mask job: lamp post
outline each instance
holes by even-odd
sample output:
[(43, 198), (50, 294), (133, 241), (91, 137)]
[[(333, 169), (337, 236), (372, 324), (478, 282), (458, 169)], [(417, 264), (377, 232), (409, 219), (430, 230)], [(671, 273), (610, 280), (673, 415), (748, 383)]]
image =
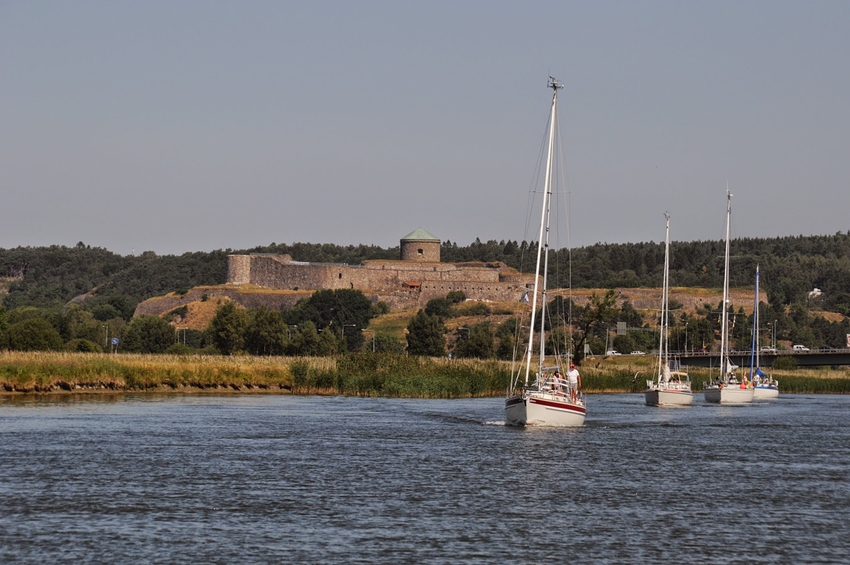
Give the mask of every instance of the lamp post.
[(375, 332), (374, 330), (362, 329), (361, 332), (370, 332), (372, 335), (372, 351), (374, 354), (375, 350)]
[(104, 325), (102, 326), (105, 330), (104, 350), (108, 349), (109, 333), (109, 329), (108, 325)]

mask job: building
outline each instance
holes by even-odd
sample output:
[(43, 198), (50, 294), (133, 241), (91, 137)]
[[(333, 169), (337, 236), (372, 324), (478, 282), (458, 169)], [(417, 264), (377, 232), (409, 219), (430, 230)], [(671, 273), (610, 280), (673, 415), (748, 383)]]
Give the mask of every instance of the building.
[(524, 275), (502, 263), (441, 263), (440, 258), (440, 240), (421, 227), (400, 239), (400, 259), (396, 261), (369, 261), (359, 265), (296, 262), (289, 255), (257, 254), (228, 256), (227, 284), (232, 285), (252, 285), (265, 288), (287, 290), (354, 289), (373, 295), (394, 307), (423, 306), (430, 299), (443, 296), (452, 291), (462, 291), (468, 299), (495, 301), (519, 301), (534, 281), (534, 275)]

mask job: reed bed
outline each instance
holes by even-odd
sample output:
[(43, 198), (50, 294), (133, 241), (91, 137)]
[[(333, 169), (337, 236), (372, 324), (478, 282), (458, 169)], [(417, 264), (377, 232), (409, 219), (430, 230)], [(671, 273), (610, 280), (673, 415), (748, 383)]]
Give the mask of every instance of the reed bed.
[[(403, 355), (362, 353), (333, 357), (288, 357), (148, 355), (44, 352), (0, 352), (0, 394), (132, 391), (176, 392), (227, 391), (423, 398), (458, 398), (502, 396), (507, 389), (510, 379), (510, 363), (499, 361), (412, 357)], [(580, 367), (584, 391), (588, 393), (623, 392), (641, 392), (655, 370), (650, 362), (633, 363), (593, 362), (589, 361)], [(793, 371), (773, 371), (783, 393), (819, 393), (850, 394), (850, 371), (843, 369), (800, 369)], [(702, 383), (714, 377), (708, 369), (690, 368), (690, 374), (694, 392), (702, 392)]]

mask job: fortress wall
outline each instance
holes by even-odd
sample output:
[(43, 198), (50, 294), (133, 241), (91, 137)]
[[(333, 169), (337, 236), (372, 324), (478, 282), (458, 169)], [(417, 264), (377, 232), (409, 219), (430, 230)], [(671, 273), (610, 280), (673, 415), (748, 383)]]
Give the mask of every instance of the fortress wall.
[(312, 265), (287, 263), (272, 257), (257, 256), (252, 258), (251, 265), (251, 274), (250, 283), (267, 288), (294, 289), (343, 288), (335, 285), (332, 271), (333, 265)]
[[(452, 291), (463, 291), (468, 298), (476, 300), (509, 301), (519, 300), (525, 291), (525, 285), (533, 283), (533, 276), (509, 272), (505, 275), (499, 265), (485, 266), (470, 264), (417, 263), (396, 261), (372, 262), (357, 266), (315, 263), (311, 264), (292, 262), (289, 257), (268, 255), (229, 256), (228, 271), (228, 283), (250, 283), (261, 287), (290, 290), (349, 289), (378, 292), (381, 300), (385, 300), (393, 307), (424, 305), (430, 299), (443, 296)], [(407, 288), (410, 282), (420, 283), (419, 288)]]
[(228, 271), (227, 274), (227, 281), (231, 284), (245, 284), (250, 282), (251, 268), (251, 255), (228, 255), (227, 260)]
[(215, 287), (202, 287), (190, 290), (187, 294), (180, 296), (171, 296), (152, 298), (139, 303), (134, 313), (134, 317), (145, 315), (154, 315), (159, 316), (189, 303), (203, 300), (203, 296), (207, 295), (207, 300), (214, 301), (224, 296), (246, 308), (256, 308), (263, 306), (272, 310), (285, 310), (293, 307), (298, 300), (310, 296), (311, 292), (278, 294), (274, 293), (242, 293), (237, 288)]
[(372, 270), (391, 270), (400, 272), (404, 271), (409, 272), (435, 272), (452, 271), (457, 270), (457, 266), (451, 263), (435, 263), (388, 261), (369, 261), (360, 267)]
[(421, 297), (420, 302), (423, 304), (433, 298), (443, 297), (450, 291), (462, 291), (468, 299), (477, 300), (502, 301), (517, 301), (521, 299), (525, 291), (525, 285), (521, 284), (501, 283), (477, 283), (469, 281), (464, 281), (456, 283), (423, 283), (421, 289)]

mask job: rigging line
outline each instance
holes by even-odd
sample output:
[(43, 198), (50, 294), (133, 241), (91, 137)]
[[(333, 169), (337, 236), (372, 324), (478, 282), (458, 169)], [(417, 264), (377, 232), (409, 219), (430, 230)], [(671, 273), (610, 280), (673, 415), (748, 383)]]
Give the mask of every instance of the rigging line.
[[(565, 196), (558, 202), (563, 202), (564, 210), (564, 218), (566, 219), (567, 257), (567, 272), (568, 306), (567, 324), (570, 329), (569, 334), (570, 343), (572, 343), (572, 308), (573, 304), (572, 285), (572, 256), (571, 233), (571, 220), (570, 215), (571, 205), (570, 200), (571, 196), (571, 192), (568, 181), (568, 168), (566, 164), (566, 159), (564, 155), (564, 146), (559, 115), (558, 119), (557, 130), (558, 141), (557, 145), (558, 151), (558, 157), (557, 161), (560, 166), (558, 167), (559, 187), (564, 187), (560, 192)], [(572, 347), (568, 350), (572, 353)]]
[(534, 236), (529, 231), (533, 217), (534, 203), (536, 195), (540, 193), (537, 189), (540, 185), (540, 179), (544, 167), (545, 157), (548, 139), (548, 134), (551, 118), (551, 113), (547, 118), (546, 125), (541, 142), (537, 160), (528, 191), (529, 195), (527, 201), (526, 220), (524, 230), (523, 240), (528, 241), (530, 236)]

